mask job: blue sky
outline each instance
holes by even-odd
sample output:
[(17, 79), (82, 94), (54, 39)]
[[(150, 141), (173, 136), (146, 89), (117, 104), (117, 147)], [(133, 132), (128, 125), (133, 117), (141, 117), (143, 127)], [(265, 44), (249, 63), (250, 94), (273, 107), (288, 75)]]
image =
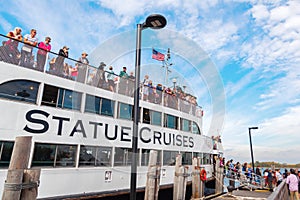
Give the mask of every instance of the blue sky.
[(157, 1), (135, 0), (118, 1), (114, 0), (80, 0), (76, 1), (66, 0), (28, 0), (8, 1), (0, 0), (0, 33), (5, 34), (17, 26), (23, 28), (22, 35), (27, 34), (31, 28), (37, 29), (37, 36), (41, 42), (47, 35), (52, 38), (52, 51), (57, 52), (63, 46), (67, 44), (70, 48), (70, 57), (77, 59), (83, 51), (88, 51), (90, 59), (95, 66), (101, 61), (113, 65), (116, 73), (125, 65), (132, 71), (134, 67), (135, 30), (137, 23), (142, 23), (149, 14), (156, 13), (164, 15), (168, 22), (166, 28), (159, 30), (144, 30), (142, 42), (142, 76), (148, 73), (155, 83), (165, 81), (164, 70), (159, 62), (151, 59), (151, 52), (152, 46), (163, 53), (170, 47), (174, 64), (171, 68), (172, 72), (169, 76), (168, 85), (172, 84), (172, 78), (177, 78), (177, 83), (188, 87), (188, 91), (198, 95), (198, 104), (202, 106), (205, 114), (203, 128), (205, 134), (210, 135), (221, 134), (226, 158), (232, 158), (236, 161), (250, 161), (248, 127), (259, 126), (258, 130), (252, 130), (252, 138), (255, 160), (264, 161), (274, 161), (290, 163), (300, 163), (299, 155), (300, 149), (300, 70), (299, 66), (300, 56), (300, 2), (296, 0), (195, 0), (184, 1), (164, 0)]

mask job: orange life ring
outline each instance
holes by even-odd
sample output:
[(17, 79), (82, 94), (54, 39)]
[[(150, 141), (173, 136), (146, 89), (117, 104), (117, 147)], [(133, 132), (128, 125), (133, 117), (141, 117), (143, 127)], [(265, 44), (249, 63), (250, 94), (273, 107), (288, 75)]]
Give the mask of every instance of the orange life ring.
[(205, 170), (206, 169), (202, 169), (200, 173), (200, 180), (205, 181), (207, 180), (206, 174), (207, 176), (207, 174)]

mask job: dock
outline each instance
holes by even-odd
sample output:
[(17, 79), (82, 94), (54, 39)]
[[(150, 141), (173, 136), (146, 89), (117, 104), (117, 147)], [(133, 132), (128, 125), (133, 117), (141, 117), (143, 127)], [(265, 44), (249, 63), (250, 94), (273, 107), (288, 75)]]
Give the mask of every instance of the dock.
[(273, 193), (267, 190), (257, 190), (253, 191), (241, 190), (235, 190), (237, 191), (233, 191), (232, 194), (230, 194), (228, 193), (212, 199), (217, 200), (251, 200), (264, 200), (268, 199), (268, 197)]

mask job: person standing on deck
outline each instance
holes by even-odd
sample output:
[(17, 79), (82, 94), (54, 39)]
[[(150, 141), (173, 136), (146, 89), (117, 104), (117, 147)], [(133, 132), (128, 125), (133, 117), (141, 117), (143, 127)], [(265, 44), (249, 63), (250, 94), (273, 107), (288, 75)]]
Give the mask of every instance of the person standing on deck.
[(267, 179), (270, 192), (271, 191), (273, 191), (273, 183), (272, 185), (273, 179), (273, 174), (271, 169), (270, 168), (268, 172)]
[(56, 70), (55, 74), (59, 76), (63, 76), (64, 62), (65, 58), (68, 58), (68, 52), (69, 48), (67, 46), (63, 46), (63, 48), (59, 50), (59, 56), (56, 58), (55, 63), (55, 70)]
[(34, 61), (33, 63), (32, 56), (33, 47), (36, 47), (38, 42), (38, 40), (36, 37), (36, 33), (37, 33), (35, 29), (31, 29), (30, 34), (26, 34), (24, 37), (24, 44), (22, 48), (21, 49), (21, 56), (20, 65), (26, 67), (33, 67)]
[(81, 57), (78, 59), (79, 63), (76, 63), (77, 72), (77, 76), (76, 81), (83, 83), (84, 83), (87, 76), (87, 72), (89, 61), (87, 58), (88, 54), (85, 52), (83, 52)]
[(17, 27), (12, 31), (8, 32), (7, 35), (7, 36), (12, 39), (7, 40), (9, 41), (3, 42), (2, 41), (3, 47), (0, 47), (0, 61), (2, 61), (2, 60), (9, 63), (16, 64), (16, 65), (19, 63), (20, 55), (18, 48), (19, 41), (22, 41), (22, 37), (23, 38), (21, 33), (22, 31), (22, 29), (18, 27)]
[(46, 37), (44, 42), (40, 42), (38, 45), (38, 49), (39, 48), (37, 52), (37, 70), (42, 71), (43, 71), (46, 60), (47, 55), (47, 51), (48, 53), (51, 49), (51, 44), (50, 46), (51, 39), (50, 37)]
[(294, 169), (290, 169), (290, 173), (291, 172), (289, 176), (287, 177), (286, 182), (289, 186), (290, 194), (290, 199), (293, 200), (294, 200), (294, 196), (296, 200), (299, 200), (298, 185), (299, 180), (298, 179), (296, 175), (295, 176), (295, 171)]
[(257, 166), (256, 169), (255, 173), (256, 175), (256, 180), (259, 184), (260, 183), (262, 174), (261, 175), (260, 166)]

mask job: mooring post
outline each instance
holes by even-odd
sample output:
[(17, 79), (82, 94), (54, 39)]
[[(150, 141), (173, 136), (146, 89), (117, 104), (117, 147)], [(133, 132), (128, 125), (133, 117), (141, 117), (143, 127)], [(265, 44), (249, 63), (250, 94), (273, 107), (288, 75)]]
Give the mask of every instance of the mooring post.
[(193, 158), (192, 165), (193, 165), (192, 174), (192, 198), (191, 198), (192, 200), (195, 199), (199, 199), (200, 197), (200, 168), (198, 162), (198, 158)]
[(156, 200), (158, 199), (158, 195), (160, 179), (160, 166), (157, 165), (158, 152), (151, 149), (150, 154), (148, 167), (147, 178), (145, 193), (144, 200)]
[(5, 182), (3, 194), (2, 196), (2, 200), (19, 200), (20, 198), (22, 188), (23, 174), (24, 170), (28, 167), (30, 152), (31, 148), (32, 138), (31, 136), (23, 136), (21, 137), (16, 137), (10, 163), (7, 174), (7, 178)]
[(175, 171), (174, 179), (173, 190), (173, 200), (178, 200), (177, 197), (178, 197), (179, 189), (179, 176), (178, 176), (180, 173), (180, 168), (182, 164), (182, 158), (181, 154), (179, 154), (176, 156)]

